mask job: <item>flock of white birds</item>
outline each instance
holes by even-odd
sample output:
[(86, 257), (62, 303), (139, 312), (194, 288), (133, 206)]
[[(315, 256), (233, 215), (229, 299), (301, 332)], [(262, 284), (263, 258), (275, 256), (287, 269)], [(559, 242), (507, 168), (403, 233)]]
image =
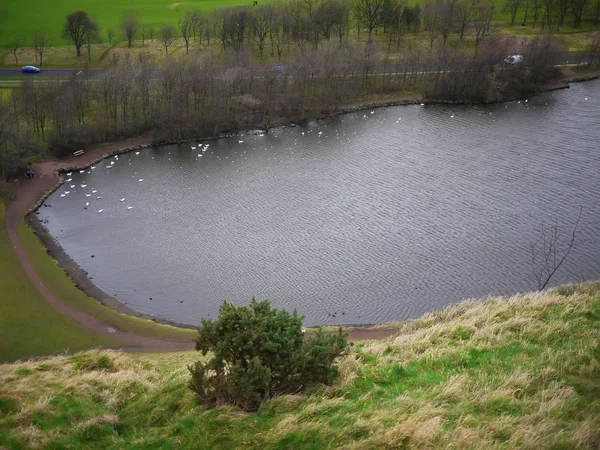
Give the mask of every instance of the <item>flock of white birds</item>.
[[(71, 177), (74, 172), (69, 172), (65, 174), (69, 177), (64, 181), (69, 185), (69, 189), (65, 189), (60, 195), (61, 199), (67, 196), (72, 192), (74, 192), (77, 186), (70, 183), (73, 181)], [(202, 157), (204, 153), (208, 150), (209, 144), (197, 144), (197, 146), (191, 146), (191, 150), (201, 150), (197, 157)], [(106, 165), (106, 169), (110, 169), (114, 167), (116, 162), (119, 161), (119, 156), (115, 155), (110, 163)], [(92, 195), (97, 193), (97, 190), (92, 188), (90, 192), (85, 194), (86, 198), (90, 198)], [(97, 169), (95, 165), (91, 165), (87, 173), (91, 175), (91, 170)], [(87, 210), (90, 206), (90, 201), (86, 201), (84, 208)], [(80, 185), (83, 190), (87, 187), (87, 183), (81, 183)], [(127, 204), (126, 209), (129, 210), (133, 209), (133, 206)], [(124, 197), (119, 200), (121, 202), (125, 202), (126, 198)], [(101, 213), (105, 210), (101, 208), (96, 212)], [(83, 174), (87, 171), (81, 169), (79, 173)], [(144, 178), (139, 178), (137, 182), (143, 182)], [(103, 196), (99, 195), (95, 199), (100, 200)], [(139, 155), (141, 151), (136, 151), (134, 155)], [(240, 141), (241, 144), (244, 141)]]

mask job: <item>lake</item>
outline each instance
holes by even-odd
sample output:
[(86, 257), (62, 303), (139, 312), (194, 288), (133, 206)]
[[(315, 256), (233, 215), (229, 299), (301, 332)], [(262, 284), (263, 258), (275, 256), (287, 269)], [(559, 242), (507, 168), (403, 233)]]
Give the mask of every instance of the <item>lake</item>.
[(194, 325), (203, 317), (215, 318), (223, 300), (246, 305), (252, 296), (305, 315), (305, 324), (362, 324), (409, 319), (467, 298), (478, 298), (534, 290), (537, 286), (532, 269), (530, 244), (540, 236), (541, 227), (557, 224), (566, 239), (581, 209), (581, 219), (575, 248), (551, 284), (600, 278), (600, 81), (591, 81), (519, 102), (480, 106), (433, 105), (398, 106), (360, 112), (299, 126), (177, 146), (165, 146), (124, 154), (96, 164), (95, 168), (69, 175), (70, 181), (49, 197), (38, 215), (65, 250), (103, 290), (139, 311)]

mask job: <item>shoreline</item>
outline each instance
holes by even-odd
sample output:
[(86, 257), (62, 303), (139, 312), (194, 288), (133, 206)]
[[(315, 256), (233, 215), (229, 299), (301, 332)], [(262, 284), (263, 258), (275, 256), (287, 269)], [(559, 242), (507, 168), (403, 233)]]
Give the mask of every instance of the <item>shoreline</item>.
[[(101, 289), (89, 278), (87, 274), (64, 250), (37, 217), (37, 211), (52, 193), (61, 187), (64, 182), (63, 173), (78, 170), (83, 170), (109, 157), (158, 146), (182, 144), (199, 140), (207, 141), (230, 137), (243, 133), (264, 132), (277, 128), (295, 127), (309, 120), (320, 120), (369, 109), (395, 106), (446, 104), (476, 104), (468, 101), (432, 101), (426, 102), (416, 96), (406, 96), (387, 100), (383, 99), (363, 102), (359, 104), (347, 105), (332, 113), (298, 122), (288, 122), (276, 123), (265, 129), (256, 128), (233, 130), (215, 136), (190, 138), (185, 140), (152, 142), (147, 138), (139, 137), (144, 143), (131, 146), (122, 146), (126, 141), (121, 141), (108, 146), (116, 148), (103, 153), (101, 148), (93, 149), (83, 158), (58, 161), (53, 168), (54, 185), (43, 193), (23, 214), (26, 223), (32, 230), (51, 258), (57, 262), (77, 288), (93, 299), (119, 313), (148, 320), (160, 324), (185, 329), (197, 329), (196, 325), (187, 324), (171, 320), (164, 317), (140, 312), (130, 307), (123, 301), (108, 294)], [(600, 74), (565, 77), (541, 88), (539, 92), (527, 97), (518, 97), (477, 104), (489, 104), (502, 103), (520, 100), (547, 92), (569, 88), (571, 83), (598, 79)], [(330, 327), (341, 327), (347, 330), (379, 331), (388, 335), (391, 328), (389, 323), (358, 325), (354, 324), (338, 325), (323, 324), (309, 328)]]

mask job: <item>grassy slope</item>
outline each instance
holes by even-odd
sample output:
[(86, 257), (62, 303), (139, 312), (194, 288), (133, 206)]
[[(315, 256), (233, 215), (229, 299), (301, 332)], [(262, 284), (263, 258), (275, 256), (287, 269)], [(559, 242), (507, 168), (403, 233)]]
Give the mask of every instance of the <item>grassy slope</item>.
[(70, 359), (64, 357), (0, 366), (0, 447), (36, 446), (58, 448), (328, 448), (341, 447), (359, 449), (401, 448), (599, 448), (600, 436), (600, 282), (574, 287), (563, 287), (551, 292), (477, 302), (466, 302), (403, 324), (398, 337), (357, 346), (340, 361), (341, 376), (335, 386), (314, 391), (311, 395), (280, 397), (265, 405), (257, 414), (247, 414), (225, 407), (207, 412), (197, 405), (186, 387), (188, 376), (184, 366), (198, 357), (194, 352), (168, 355), (125, 355), (111, 352), (82, 354)]
[(0, 272), (0, 362), (55, 353), (68, 349), (72, 352), (104, 345), (119, 345), (117, 341), (102, 338), (83, 329), (51, 306), (33, 286), (18, 261), (4, 227), (5, 205), (0, 201)]
[(41, 244), (30, 228), (21, 220), (18, 229), (18, 236), (30, 260), (40, 277), (56, 296), (70, 306), (86, 312), (103, 321), (109, 323), (122, 330), (149, 337), (176, 340), (191, 340), (195, 335), (195, 331), (157, 324), (151, 321), (122, 314), (104, 306), (97, 301), (91, 298), (77, 288), (55, 260), (48, 256), (46, 250)]

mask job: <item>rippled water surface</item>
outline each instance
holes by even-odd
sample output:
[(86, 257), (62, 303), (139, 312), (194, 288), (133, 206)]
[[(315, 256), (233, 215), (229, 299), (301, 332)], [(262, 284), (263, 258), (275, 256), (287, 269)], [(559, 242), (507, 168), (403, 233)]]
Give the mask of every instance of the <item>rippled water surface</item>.
[(223, 300), (246, 304), (251, 296), (270, 299), (277, 306), (297, 309), (309, 324), (368, 323), (411, 318), (466, 298), (512, 293), (535, 288), (528, 244), (538, 236), (542, 222), (563, 224), (566, 233), (583, 207), (578, 245), (553, 282), (600, 278), (600, 81), (572, 85), (570, 90), (542, 95), (525, 102), (484, 106), (423, 106), (393, 107), (347, 115), (302, 127), (278, 129), (264, 135), (247, 135), (190, 145), (155, 148), (110, 159), (85, 172), (71, 174), (71, 180), (49, 198), (39, 215), (54, 236), (102, 289), (140, 311), (195, 325), (203, 317), (215, 317)]

